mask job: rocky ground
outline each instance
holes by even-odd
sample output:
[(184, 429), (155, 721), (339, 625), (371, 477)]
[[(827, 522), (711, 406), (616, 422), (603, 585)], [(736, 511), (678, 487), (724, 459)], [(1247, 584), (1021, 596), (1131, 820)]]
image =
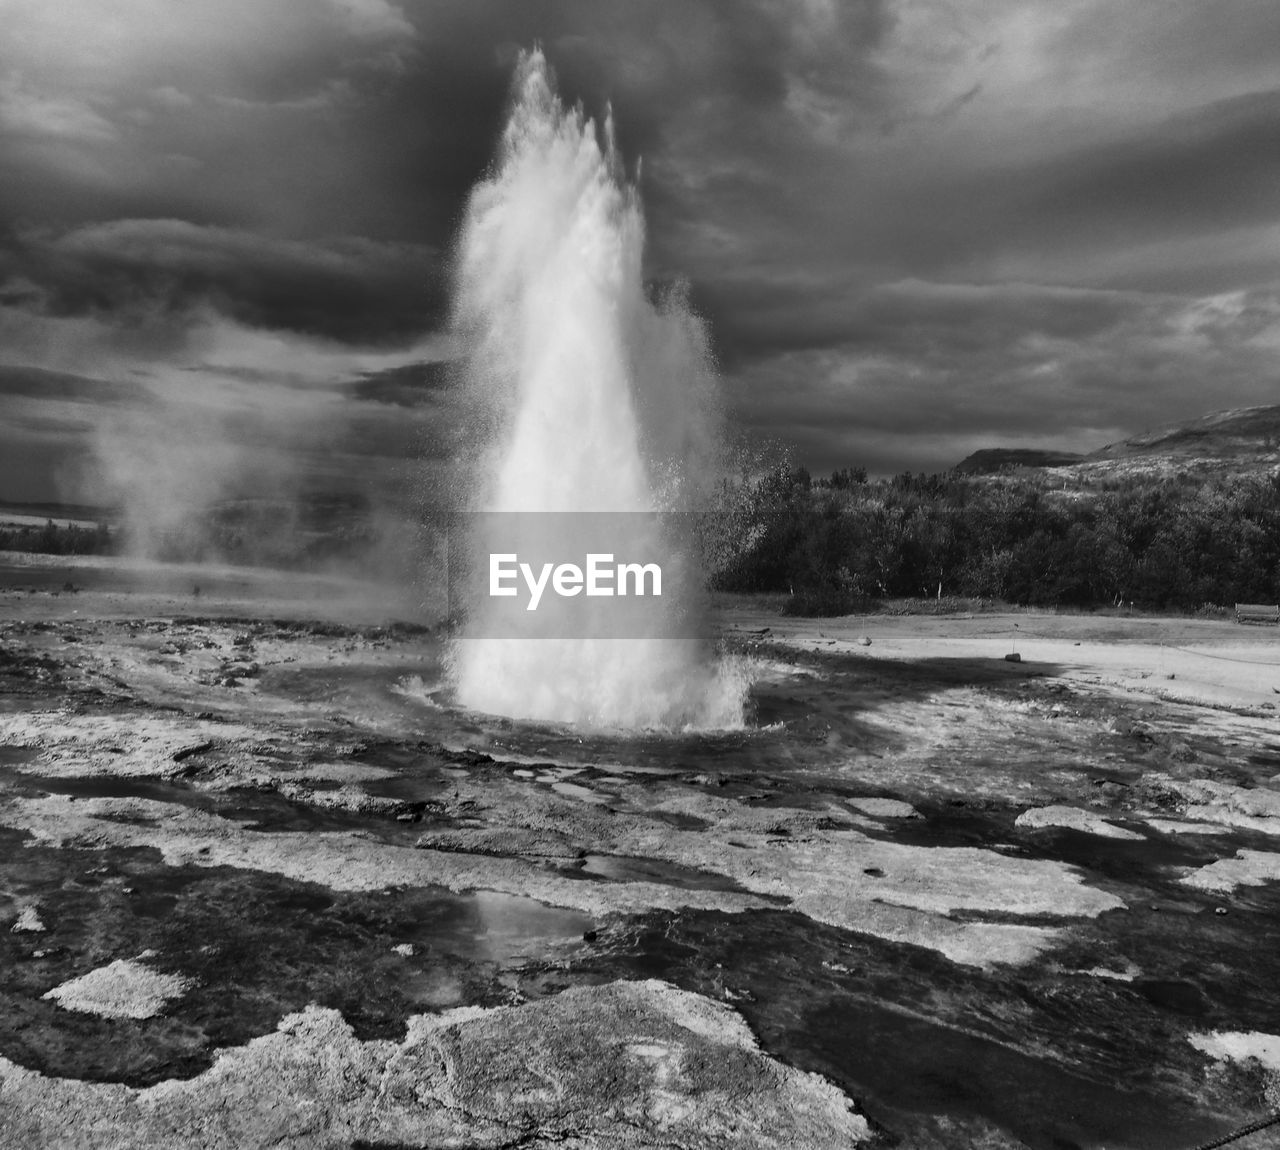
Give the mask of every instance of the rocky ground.
[(1189, 1147), (1280, 1109), (1280, 633), (1219, 622), (1023, 615), (786, 620), (745, 603), (720, 607), (724, 650), (753, 665), (752, 723), (742, 731), (677, 735), (592, 734), (510, 723), (453, 709), (441, 685), (445, 638), (411, 609), (314, 580), (287, 584), (260, 574), (157, 572), (128, 580), (117, 566), (25, 562), (7, 567), (0, 599), (0, 1136), (3, 1146), (592, 1147)]

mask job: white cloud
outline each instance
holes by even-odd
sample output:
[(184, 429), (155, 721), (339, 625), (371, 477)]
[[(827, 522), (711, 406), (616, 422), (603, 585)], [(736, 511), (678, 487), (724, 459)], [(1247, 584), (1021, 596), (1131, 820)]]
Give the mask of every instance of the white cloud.
[(349, 29), (355, 34), (372, 39), (414, 38), (415, 30), (400, 7), (385, 0), (329, 0), (333, 6), (344, 19)]
[(45, 94), (34, 90), (24, 80), (22, 74), (14, 72), (0, 80), (0, 132), (30, 137), (95, 143), (113, 140), (119, 135), (116, 126), (85, 100), (69, 96)]
[[(216, 4), (185, 4), (146, 0), (114, 0), (110, 5), (93, 0), (5, 0), (4, 35), (0, 40), (0, 75), (20, 70), (40, 80), (40, 91), (79, 101), (143, 99), (175, 109), (189, 107), (197, 95), (236, 95), (252, 99), (296, 78), (298, 86), (322, 88), (348, 68), (397, 63), (417, 34), (402, 10), (386, 0), (329, 0), (325, 2), (263, 3), (259, 0), (221, 0)], [(305, 91), (295, 91), (282, 98), (303, 98)]]
[(182, 109), (191, 107), (195, 101), (190, 94), (171, 85), (163, 85), (152, 90), (151, 94), (154, 101), (163, 107), (170, 109)]

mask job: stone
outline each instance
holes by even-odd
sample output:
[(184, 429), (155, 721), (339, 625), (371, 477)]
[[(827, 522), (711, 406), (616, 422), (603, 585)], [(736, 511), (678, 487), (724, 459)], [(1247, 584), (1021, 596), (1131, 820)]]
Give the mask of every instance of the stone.
[(177, 975), (161, 973), (135, 960), (119, 960), (65, 982), (45, 993), (42, 998), (54, 1001), (64, 1009), (111, 1018), (145, 1019), (159, 1014), (168, 1001), (181, 996), (189, 986), (189, 981)]
[(12, 933), (43, 933), (47, 929), (45, 925), (40, 919), (34, 906), (26, 906), (10, 928)]

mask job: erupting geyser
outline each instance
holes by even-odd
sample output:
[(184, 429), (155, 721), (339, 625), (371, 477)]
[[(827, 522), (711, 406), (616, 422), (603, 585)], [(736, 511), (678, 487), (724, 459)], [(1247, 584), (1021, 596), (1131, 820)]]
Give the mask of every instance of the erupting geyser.
[[(517, 515), (525, 534), (543, 524), (563, 536), (547, 543), (579, 563), (593, 546), (587, 527), (605, 513), (636, 527), (635, 545), (667, 572), (661, 607), (667, 625), (647, 634), (610, 632), (620, 600), (578, 601), (596, 616), (591, 634), (569, 633), (555, 612), (528, 611), (518, 617), (518, 630), (495, 633), (490, 616), (498, 604), (477, 600), (451, 658), (457, 700), (477, 710), (515, 717), (609, 727), (678, 729), (741, 726), (745, 688), (740, 672), (712, 658), (698, 626), (696, 565), (678, 535), (652, 514), (694, 510), (717, 457), (713, 379), (703, 327), (674, 292), (654, 303), (645, 292), (641, 268), (644, 228), (638, 193), (624, 176), (610, 121), (602, 128), (559, 101), (540, 51), (521, 55), (511, 112), (494, 171), (471, 195), (457, 253), (455, 323), (466, 344), (468, 381), (482, 436), (468, 480), (470, 511)], [(583, 538), (574, 541), (572, 525), (580, 513)]]

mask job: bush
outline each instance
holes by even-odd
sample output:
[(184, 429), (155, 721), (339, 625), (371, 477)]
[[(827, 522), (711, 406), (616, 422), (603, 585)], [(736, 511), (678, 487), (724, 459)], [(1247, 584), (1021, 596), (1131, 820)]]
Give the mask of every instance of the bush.
[(825, 615), (854, 613), (886, 599), (934, 600), (947, 598), (1001, 600), (1024, 606), (1087, 609), (1126, 603), (1153, 610), (1206, 611), (1211, 604), (1280, 600), (1280, 475), (1112, 476), (1090, 485), (1080, 479), (1070, 492), (1049, 486), (1061, 478), (1033, 474), (990, 477), (904, 475), (861, 483), (806, 483), (783, 470), (758, 484), (745, 501), (743, 548), (713, 580), (717, 590), (791, 593), (787, 613)]

